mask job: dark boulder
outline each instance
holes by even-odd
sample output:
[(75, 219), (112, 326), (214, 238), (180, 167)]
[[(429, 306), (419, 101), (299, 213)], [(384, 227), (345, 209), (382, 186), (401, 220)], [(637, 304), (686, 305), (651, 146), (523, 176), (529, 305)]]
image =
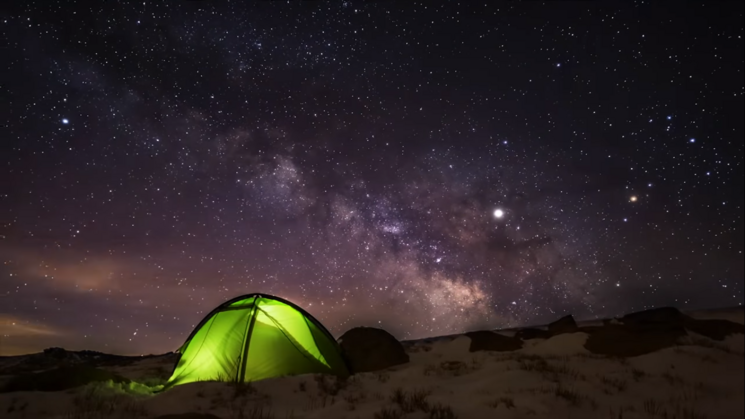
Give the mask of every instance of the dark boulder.
[(365, 327), (358, 327), (348, 331), (339, 338), (342, 353), (350, 371), (355, 373), (375, 371), (410, 362), (409, 357), (401, 343), (389, 333), (381, 329)]
[(714, 340), (722, 340), (728, 335), (745, 333), (745, 326), (725, 320), (696, 320), (671, 307), (664, 307), (628, 314), (619, 319), (620, 324), (612, 324), (606, 321), (602, 327), (584, 327), (579, 330), (588, 333), (588, 338), (584, 347), (592, 353), (612, 356), (631, 357), (647, 354), (678, 345), (682, 337), (688, 335), (688, 331), (702, 335)]
[(624, 315), (620, 320), (624, 325), (631, 326), (643, 326), (665, 324), (675, 324), (679, 325), (685, 322), (689, 317), (680, 312), (678, 309), (671, 307), (662, 307)]
[(643, 327), (637, 326), (631, 327), (623, 325), (608, 325), (600, 327), (589, 327), (581, 328), (580, 331), (587, 333), (588, 337), (584, 346), (589, 351), (595, 354), (623, 357), (633, 357), (651, 353), (667, 348), (676, 346), (680, 338), (688, 334), (682, 325), (670, 325), (660, 324), (658, 325), (647, 325)]
[(551, 337), (551, 333), (547, 331), (541, 329), (531, 328), (524, 328), (526, 329), (521, 329), (516, 332), (515, 337), (521, 340), (543, 339), (547, 339)]
[(471, 339), (471, 343), (469, 349), (470, 352), (484, 351), (496, 351), (500, 352), (509, 351), (514, 351), (522, 348), (523, 343), (520, 339), (512, 337), (508, 337), (489, 331), (476, 331), (464, 334)]
[(73, 366), (67, 366), (41, 372), (20, 374), (10, 379), (1, 392), (30, 391), (60, 391), (82, 386), (93, 382), (112, 381), (116, 383), (127, 383), (131, 380), (120, 376), (111, 372), (84, 365), (77, 365)]
[(572, 315), (568, 315), (548, 325), (548, 332), (552, 335), (556, 335), (566, 333), (574, 333), (580, 331)]
[(50, 348), (44, 349), (43, 354), (47, 357), (58, 360), (62, 360), (66, 358), (67, 358), (68, 353), (65, 349), (57, 347), (52, 347)]

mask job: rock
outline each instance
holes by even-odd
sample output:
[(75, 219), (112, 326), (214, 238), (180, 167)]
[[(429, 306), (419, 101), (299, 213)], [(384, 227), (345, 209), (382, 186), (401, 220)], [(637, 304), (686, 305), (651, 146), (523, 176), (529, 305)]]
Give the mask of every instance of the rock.
[(348, 331), (339, 339), (342, 352), (351, 373), (370, 372), (384, 369), (409, 362), (409, 357), (401, 343), (385, 330), (366, 327), (358, 327)]
[(568, 315), (548, 325), (548, 332), (552, 335), (567, 333), (574, 333), (580, 330), (579, 329), (572, 315)]
[(690, 331), (707, 337), (713, 340), (721, 341), (725, 339), (727, 336), (735, 334), (745, 334), (745, 326), (741, 324), (736, 323), (726, 320), (718, 320), (714, 319), (710, 320), (706, 320), (688, 319), (684, 324), (685, 328)]
[(82, 386), (92, 382), (111, 381), (118, 383), (129, 383), (130, 380), (110, 372), (85, 365), (76, 365), (74, 366), (68, 366), (42, 372), (21, 374), (14, 377), (8, 381), (1, 392), (30, 391), (60, 391)]
[(521, 340), (542, 339), (547, 339), (551, 337), (551, 333), (547, 331), (539, 329), (531, 328), (524, 328), (526, 329), (521, 329), (516, 332), (515, 337)]
[(624, 325), (631, 326), (640, 326), (660, 324), (681, 324), (689, 318), (675, 308), (671, 307), (662, 307), (624, 315), (620, 320)]
[(633, 357), (647, 354), (675, 346), (680, 338), (688, 334), (682, 325), (664, 324), (642, 326), (608, 325), (600, 327), (586, 327), (579, 329), (589, 335), (584, 346), (587, 350), (595, 354), (623, 357)]
[(215, 415), (208, 413), (204, 413), (188, 412), (190, 413), (174, 414), (168, 414), (159, 416), (153, 419), (222, 419)]
[(57, 347), (51, 347), (43, 350), (43, 352), (45, 356), (58, 360), (61, 360), (66, 358), (68, 354), (68, 353), (65, 349)]
[(514, 351), (522, 348), (523, 343), (519, 338), (508, 337), (489, 331), (475, 331), (464, 334), (471, 339), (471, 343), (469, 349), (470, 352), (483, 351), (496, 351), (500, 352), (509, 351)]
[(630, 357), (642, 355), (676, 346), (682, 337), (687, 335), (689, 331), (705, 336), (713, 340), (722, 340), (728, 335), (745, 333), (745, 326), (725, 320), (696, 320), (671, 307), (663, 307), (625, 315), (620, 319), (620, 325), (613, 322), (607, 322), (601, 327), (584, 327), (579, 330), (588, 333), (588, 338), (585, 344), (585, 348), (592, 353), (613, 356)]

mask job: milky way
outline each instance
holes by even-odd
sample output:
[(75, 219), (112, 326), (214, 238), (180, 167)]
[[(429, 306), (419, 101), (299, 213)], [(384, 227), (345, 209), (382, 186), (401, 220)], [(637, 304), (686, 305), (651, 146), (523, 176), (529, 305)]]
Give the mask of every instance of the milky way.
[(34, 351), (52, 346), (122, 353), (150, 353), (174, 350), (208, 311), (229, 298), (256, 291), (281, 296), (303, 306), (337, 335), (357, 325), (380, 326), (404, 339), (545, 322), (571, 312), (579, 318), (601, 317), (661, 305), (695, 308), (739, 305), (743, 298), (743, 2), (669, 6), (646, 3), (575, 3), (399, 4), (347, 2), (113, 3), (98, 6), (26, 1), (2, 13), (3, 35), (10, 45), (4, 54), (0, 232), (0, 354)]

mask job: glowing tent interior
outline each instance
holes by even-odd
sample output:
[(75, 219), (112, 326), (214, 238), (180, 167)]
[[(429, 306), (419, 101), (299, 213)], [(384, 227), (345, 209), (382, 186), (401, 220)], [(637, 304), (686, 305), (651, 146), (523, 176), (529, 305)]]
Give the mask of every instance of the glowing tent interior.
[(200, 322), (178, 351), (181, 355), (165, 388), (196, 381), (226, 381), (249, 382), (275, 377), (312, 373), (323, 373), (344, 376), (349, 374), (337, 343), (323, 325), (302, 309), (290, 302), (277, 297), (261, 294), (249, 294), (232, 299), (218, 306)]

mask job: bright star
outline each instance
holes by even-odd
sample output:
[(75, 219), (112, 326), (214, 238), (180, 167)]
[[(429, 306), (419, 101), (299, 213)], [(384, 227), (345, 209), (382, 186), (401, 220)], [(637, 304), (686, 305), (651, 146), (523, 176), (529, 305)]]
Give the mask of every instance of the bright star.
[(64, 124), (68, 124), (69, 122), (70, 121), (66, 118), (64, 118), (60, 121)]
[(692, 138), (688, 141), (691, 143), (695, 143), (696, 141), (696, 139), (694, 138)]
[(638, 197), (636, 196), (631, 196), (630, 198), (630, 202), (636, 202), (638, 201)]
[(499, 219), (503, 218), (505, 214), (503, 210), (502, 209), (498, 209), (494, 211), (494, 217), (498, 218)]

